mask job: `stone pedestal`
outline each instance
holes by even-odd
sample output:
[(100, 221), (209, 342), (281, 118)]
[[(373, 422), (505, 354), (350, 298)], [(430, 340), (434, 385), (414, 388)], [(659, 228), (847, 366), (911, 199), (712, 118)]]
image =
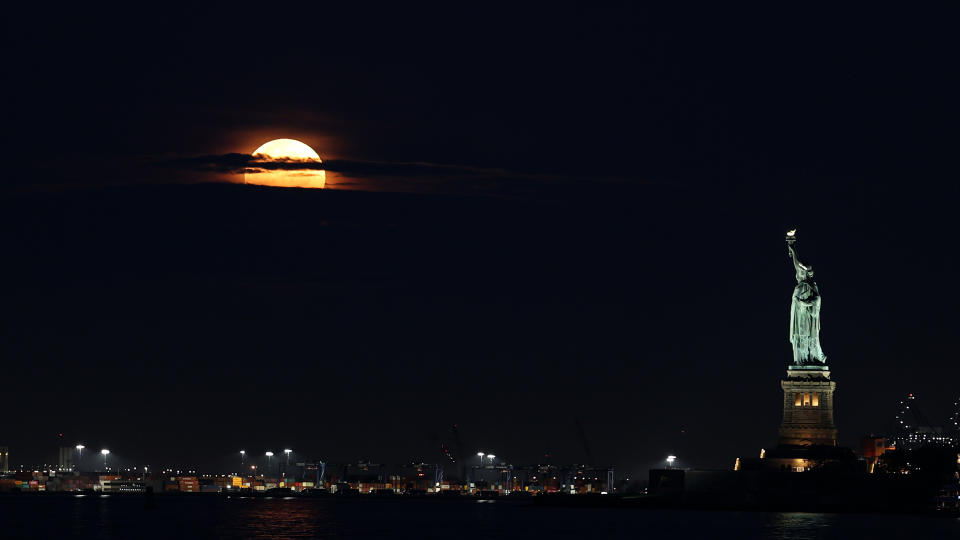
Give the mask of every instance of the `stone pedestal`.
[(836, 383), (830, 380), (830, 371), (825, 367), (797, 367), (791, 366), (788, 370), (786, 379), (781, 381), (781, 386), (784, 392), (782, 425), (779, 430), (779, 445), (816, 445), (837, 446), (837, 432), (834, 421), (834, 395)]

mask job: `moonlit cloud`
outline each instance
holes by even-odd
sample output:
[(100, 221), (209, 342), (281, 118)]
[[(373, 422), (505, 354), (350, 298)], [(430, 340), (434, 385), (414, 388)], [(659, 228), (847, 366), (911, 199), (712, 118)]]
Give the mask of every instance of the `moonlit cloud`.
[[(498, 168), (488, 168), (420, 162), (396, 162), (332, 159), (321, 162), (308, 159), (276, 159), (240, 153), (229, 153), (220, 155), (206, 155), (172, 159), (159, 163), (162, 167), (183, 172), (199, 173), (201, 181), (223, 181), (248, 175), (279, 170), (294, 171), (326, 171), (326, 188), (371, 191), (386, 191), (424, 193), (458, 193), (464, 195), (495, 196), (508, 198), (537, 199), (568, 196), (582, 188), (586, 179), (572, 176), (541, 173), (534, 174)], [(602, 185), (614, 185), (637, 180), (618, 177), (591, 177), (589, 182), (595, 187)], [(545, 185), (550, 185), (549, 193), (542, 192)]]
[(375, 176), (407, 176), (430, 177), (455, 175), (488, 177), (493, 176), (536, 176), (541, 177), (545, 175), (531, 175), (495, 168), (485, 168), (417, 162), (395, 162), (340, 160), (327, 160), (322, 163), (312, 159), (272, 158), (239, 153), (230, 153), (219, 155), (208, 155), (170, 160), (164, 163), (165, 166), (196, 171), (241, 174), (271, 170), (323, 170), (352, 175)]
[(268, 158), (239, 153), (231, 153), (220, 155), (209, 155), (175, 159), (164, 162), (162, 165), (167, 167), (204, 172), (243, 174), (262, 172), (269, 170), (329, 170), (326, 164), (310, 159), (280, 158)]

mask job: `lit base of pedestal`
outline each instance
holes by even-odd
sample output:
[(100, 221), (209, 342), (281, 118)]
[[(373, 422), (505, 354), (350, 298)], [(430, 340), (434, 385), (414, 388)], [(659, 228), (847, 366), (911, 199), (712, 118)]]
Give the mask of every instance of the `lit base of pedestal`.
[(793, 426), (789, 427), (780, 427), (778, 442), (780, 446), (837, 446), (837, 431), (835, 428), (831, 429), (823, 429), (810, 426)]

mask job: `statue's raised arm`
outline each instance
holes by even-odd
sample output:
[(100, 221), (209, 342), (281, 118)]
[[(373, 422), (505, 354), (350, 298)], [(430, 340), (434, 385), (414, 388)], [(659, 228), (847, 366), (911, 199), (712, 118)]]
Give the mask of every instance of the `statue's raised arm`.
[(795, 271), (796, 279), (798, 283), (804, 280), (808, 274), (812, 272), (812, 268), (801, 263), (799, 259), (795, 248), (796, 236), (796, 229), (786, 232), (786, 239), (788, 246), (788, 253), (793, 263)]
[(788, 250), (795, 269), (796, 278), (798, 282), (802, 281), (806, 276), (807, 271), (808, 267), (802, 264), (799, 259), (795, 248), (792, 243), (788, 245)]

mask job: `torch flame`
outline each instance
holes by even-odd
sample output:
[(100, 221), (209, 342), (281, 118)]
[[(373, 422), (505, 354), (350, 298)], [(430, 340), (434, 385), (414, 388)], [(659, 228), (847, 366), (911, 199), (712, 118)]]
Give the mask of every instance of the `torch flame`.
[(797, 229), (794, 229), (789, 231), (785, 234), (788, 236), (795, 236), (796, 230)]

